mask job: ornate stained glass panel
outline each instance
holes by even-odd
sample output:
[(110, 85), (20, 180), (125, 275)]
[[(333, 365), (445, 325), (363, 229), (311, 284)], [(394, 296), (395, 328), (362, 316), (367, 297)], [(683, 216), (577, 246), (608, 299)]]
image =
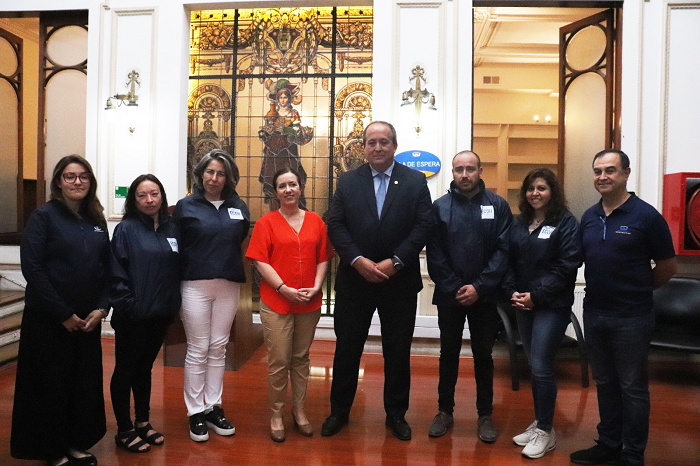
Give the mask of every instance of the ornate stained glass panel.
[[(284, 166), (291, 166), (299, 172), (305, 187), (302, 202), (306, 208), (325, 217), (337, 177), (341, 172), (359, 166), (364, 160), (361, 142), (362, 131), (372, 118), (372, 76), (373, 16), (371, 7), (318, 7), (192, 11), (190, 25), (190, 71), (188, 121), (188, 173), (203, 155), (214, 148), (222, 148), (233, 155), (241, 173), (238, 192), (249, 205), (253, 221), (279, 205), (271, 185), (273, 173)], [(331, 296), (332, 267), (325, 296)], [(328, 298), (325, 311), (332, 309)]]

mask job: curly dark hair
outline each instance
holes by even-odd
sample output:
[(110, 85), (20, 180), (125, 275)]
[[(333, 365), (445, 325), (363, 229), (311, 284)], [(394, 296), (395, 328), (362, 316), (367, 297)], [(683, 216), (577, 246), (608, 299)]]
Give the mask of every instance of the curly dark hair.
[(97, 181), (94, 175), (94, 172), (90, 164), (86, 159), (79, 155), (74, 154), (63, 157), (59, 160), (54, 169), (50, 185), (50, 198), (61, 202), (65, 204), (65, 200), (60, 185), (60, 179), (66, 167), (73, 163), (79, 164), (91, 175), (91, 179), (87, 194), (81, 203), (80, 210), (81, 215), (90, 219), (94, 222), (101, 228), (106, 231), (107, 227), (107, 223), (104, 214), (104, 208), (97, 197), (96, 193), (97, 189)]
[(136, 190), (141, 183), (145, 181), (151, 181), (158, 185), (161, 195), (161, 200), (162, 202), (159, 211), (159, 219), (166, 218), (169, 214), (167, 197), (163, 186), (159, 179), (154, 174), (142, 174), (135, 179), (130, 186), (127, 194), (123, 210), (123, 218), (128, 218), (137, 216), (138, 212), (138, 208), (136, 204)]
[(523, 181), (519, 194), (519, 203), (520, 215), (527, 225), (534, 219), (534, 208), (528, 203), (526, 195), (529, 187), (533, 184), (536, 179), (541, 178), (548, 184), (551, 192), (551, 197), (545, 209), (545, 223), (555, 222), (563, 213), (569, 210), (566, 198), (562, 187), (553, 171), (545, 167), (540, 167), (532, 170), (527, 174)]

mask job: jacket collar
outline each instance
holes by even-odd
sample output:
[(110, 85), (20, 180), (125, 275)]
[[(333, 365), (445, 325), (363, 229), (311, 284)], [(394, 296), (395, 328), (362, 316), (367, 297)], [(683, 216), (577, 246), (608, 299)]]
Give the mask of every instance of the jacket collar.
[[(193, 191), (192, 198), (202, 202), (211, 203), (205, 198), (203, 189), (195, 186)], [(239, 196), (235, 190), (230, 197), (222, 199), (225, 205), (232, 201), (239, 197)]]

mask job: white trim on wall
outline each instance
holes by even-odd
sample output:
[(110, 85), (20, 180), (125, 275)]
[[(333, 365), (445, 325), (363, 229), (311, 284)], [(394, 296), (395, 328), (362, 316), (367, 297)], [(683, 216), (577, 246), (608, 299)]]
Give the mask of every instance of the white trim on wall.
[[(700, 35), (697, 35), (697, 23), (681, 17), (681, 13), (695, 10), (695, 17), (700, 13), (700, 2), (691, 3), (687, 2), (666, 1), (664, 12), (664, 30), (662, 78), (661, 88), (662, 112), (663, 117), (660, 141), (660, 197), (663, 189), (663, 174), (684, 171), (694, 172), (700, 170), (696, 155), (697, 147), (694, 143), (697, 137), (697, 123), (700, 118), (700, 111), (698, 106), (697, 77), (700, 72), (700, 67), (693, 57), (700, 42)], [(679, 37), (679, 34), (685, 34), (691, 37)], [(691, 40), (698, 39), (697, 43)]]

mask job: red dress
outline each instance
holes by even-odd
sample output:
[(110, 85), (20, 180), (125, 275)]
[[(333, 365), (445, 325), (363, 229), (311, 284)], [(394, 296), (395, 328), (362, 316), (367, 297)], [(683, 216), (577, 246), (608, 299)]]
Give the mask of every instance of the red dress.
[[(306, 211), (301, 229), (298, 233), (291, 227), (279, 211), (279, 209), (264, 215), (256, 222), (246, 254), (248, 258), (271, 265), (286, 285), (293, 288), (313, 288), (315, 280), (317, 265), (327, 261), (335, 255), (327, 235), (326, 225), (316, 212)], [(318, 293), (309, 303), (299, 304), (290, 302), (263, 280), (260, 287), (261, 300), (278, 314), (292, 314), (313, 312), (321, 307), (323, 293)]]

